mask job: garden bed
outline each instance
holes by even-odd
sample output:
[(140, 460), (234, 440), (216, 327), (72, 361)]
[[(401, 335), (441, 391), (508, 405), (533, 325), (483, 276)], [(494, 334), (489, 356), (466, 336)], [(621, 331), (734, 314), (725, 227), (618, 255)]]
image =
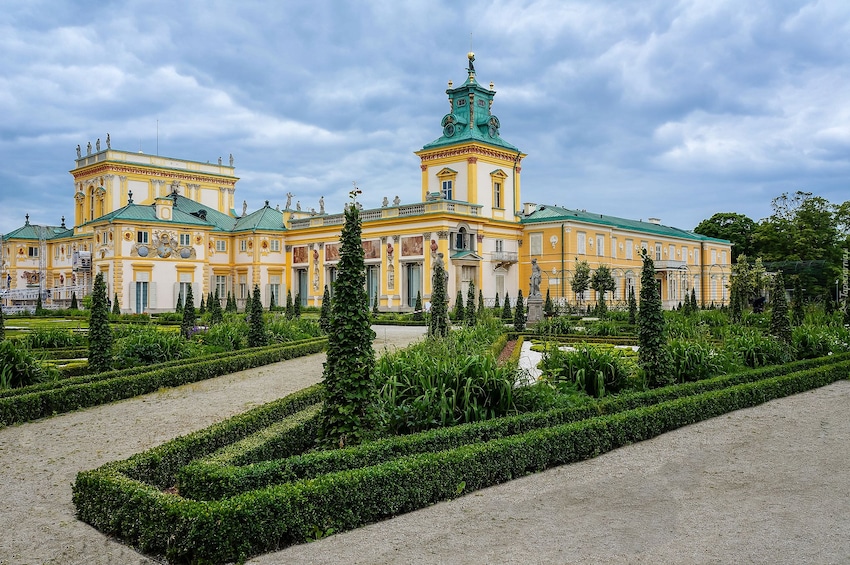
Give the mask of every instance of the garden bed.
[[(184, 465), (202, 459), (308, 407), (316, 398), (316, 389), (299, 393), (120, 462), (79, 474), (74, 487), (74, 501), (81, 519), (148, 552), (160, 554), (178, 562), (225, 562), (304, 541), (319, 532), (345, 530), (560, 464), (585, 459), (626, 444), (643, 440), (691, 423), (846, 378), (850, 367), (847, 354), (759, 370), (646, 392), (610, 398), (574, 413), (536, 413), (422, 433), (313, 456), (280, 453), (291, 468), (297, 456), (312, 472), (311, 476), (266, 485), (213, 501), (198, 501), (163, 491), (175, 485)], [(243, 444), (259, 454), (262, 438)], [(242, 472), (249, 467), (233, 465), (232, 469)], [(298, 428), (281, 426), (282, 431)]]

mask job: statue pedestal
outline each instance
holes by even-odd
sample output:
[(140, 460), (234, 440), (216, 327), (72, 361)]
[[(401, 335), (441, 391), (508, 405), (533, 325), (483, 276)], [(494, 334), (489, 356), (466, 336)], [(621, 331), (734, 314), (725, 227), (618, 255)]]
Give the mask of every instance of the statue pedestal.
[(529, 296), (527, 303), (527, 323), (531, 324), (541, 321), (543, 318), (543, 298), (539, 295), (534, 296)]

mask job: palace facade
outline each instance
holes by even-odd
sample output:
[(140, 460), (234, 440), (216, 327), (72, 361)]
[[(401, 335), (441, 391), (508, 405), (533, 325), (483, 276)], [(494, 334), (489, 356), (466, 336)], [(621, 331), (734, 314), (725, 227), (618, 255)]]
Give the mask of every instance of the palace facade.
[[(216, 290), (222, 300), (231, 292), (241, 307), (255, 285), (260, 287), (264, 304), (285, 302), (287, 292), (299, 296), (303, 305), (320, 306), (325, 285), (332, 289), (336, 274), (343, 213), (328, 214), (321, 199), (318, 210), (293, 209), (290, 194), (285, 208), (236, 209), (237, 178), (232, 162), (212, 164), (113, 149), (108, 138), (105, 148), (78, 150), (73, 175), (74, 226), (37, 226), (29, 222), (0, 238), (2, 265), (0, 292), (6, 312), (33, 308), (40, 294), (45, 308), (68, 307), (73, 292), (80, 298), (90, 293), (95, 273), (105, 273), (110, 299), (116, 296), (122, 313), (172, 311), (191, 285), (196, 302)], [(527, 294), (532, 259), (536, 259), (543, 273), (541, 289), (558, 301), (576, 301), (569, 284), (577, 260), (587, 260), (592, 269), (603, 263), (612, 269), (618, 288), (607, 299), (623, 302), (631, 286), (638, 292), (642, 248), (653, 256), (665, 307), (675, 307), (694, 288), (701, 304), (726, 303), (731, 243), (660, 224), (660, 220), (636, 221), (547, 205), (521, 204), (521, 163), (526, 155), (501, 137), (499, 120), (491, 111), (496, 90), (477, 83), (471, 53), (467, 78), (461, 86), (447, 88), (449, 111), (441, 120), (442, 136), (420, 149), (421, 201), (408, 205), (385, 198), (380, 209), (360, 209), (369, 301), (385, 311), (411, 311), (420, 292), (424, 302), (431, 296), (431, 268), (441, 252), (449, 274), (448, 296), (453, 300), (459, 290), (465, 295), (469, 284), (482, 291), (488, 304), (509, 294), (513, 303), (520, 288)]]

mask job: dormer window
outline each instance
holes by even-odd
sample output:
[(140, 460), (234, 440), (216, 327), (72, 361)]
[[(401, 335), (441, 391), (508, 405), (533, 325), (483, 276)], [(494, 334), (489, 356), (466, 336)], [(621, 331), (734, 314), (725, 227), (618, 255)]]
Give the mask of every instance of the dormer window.
[(457, 172), (449, 168), (445, 168), (437, 173), (438, 182), (440, 183), (440, 194), (441, 198), (449, 200), (454, 199), (455, 193), (455, 183), (457, 175)]

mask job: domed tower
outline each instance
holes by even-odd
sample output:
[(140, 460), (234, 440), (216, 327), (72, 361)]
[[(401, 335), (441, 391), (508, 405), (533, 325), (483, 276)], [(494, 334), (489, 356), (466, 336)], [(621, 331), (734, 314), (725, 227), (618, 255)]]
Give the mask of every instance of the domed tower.
[(500, 120), (492, 112), (495, 91), (491, 82), (488, 89), (479, 84), (475, 78), (474, 53), (468, 54), (468, 77), (461, 86), (454, 88), (450, 80), (447, 91), (450, 110), (441, 120), (442, 135), (415, 153), (421, 158), (422, 184), (422, 197), (424, 201), (440, 199), (458, 201), (481, 206), (480, 212), (483, 217), (495, 220), (517, 221), (520, 204), (520, 180), (521, 162), (525, 155), (518, 148), (502, 139), (500, 132)]

